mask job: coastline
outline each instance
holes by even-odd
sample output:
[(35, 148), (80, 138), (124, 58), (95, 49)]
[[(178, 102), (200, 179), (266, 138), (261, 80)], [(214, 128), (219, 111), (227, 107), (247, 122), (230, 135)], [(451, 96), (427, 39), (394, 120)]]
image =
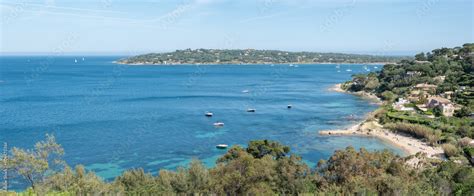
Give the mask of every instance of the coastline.
[[(384, 128), (374, 117), (374, 111), (366, 115), (365, 120), (350, 127), (346, 129), (336, 130), (320, 130), (319, 133), (320, 135), (333, 136), (341, 136), (354, 135), (368, 137), (375, 137), (384, 141), (403, 150), (407, 155), (414, 155), (418, 153), (424, 153), (428, 157), (433, 158), (438, 157), (444, 153), (441, 147), (433, 147), (422, 141), (407, 135), (402, 134), (393, 132)], [(364, 97), (372, 100), (374, 95), (368, 94), (370, 95), (358, 93), (356, 94), (341, 89), (341, 84), (337, 84), (332, 87), (329, 90), (336, 92), (348, 93)], [(378, 100), (379, 103), (383, 103), (379, 99)]]
[(332, 86), (327, 90), (331, 91), (336, 92), (349, 94), (357, 96), (370, 101), (375, 104), (380, 105), (384, 102), (378, 97), (375, 94), (363, 92), (351, 92), (344, 90), (340, 87), (343, 85), (339, 83)]
[(184, 63), (168, 64), (164, 64), (146, 63), (142, 62), (130, 63), (126, 63), (118, 61), (113, 61), (113, 63), (117, 64), (130, 65), (139, 66), (137, 65), (150, 66), (167, 66), (188, 65), (273, 65), (290, 65), (288, 64), (303, 65), (321, 64), (328, 65), (338, 65), (342, 64), (353, 65), (383, 65), (391, 63), (392, 62), (381, 62), (361, 63), (348, 63), (340, 62), (342, 63), (326, 62), (297, 62), (277, 63), (241, 63), (237, 62), (233, 63)]

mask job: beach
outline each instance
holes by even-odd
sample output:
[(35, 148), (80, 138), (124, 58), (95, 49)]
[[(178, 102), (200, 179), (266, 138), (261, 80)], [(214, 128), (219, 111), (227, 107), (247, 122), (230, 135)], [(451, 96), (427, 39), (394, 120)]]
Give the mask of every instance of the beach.
[[(401, 149), (408, 155), (414, 155), (418, 153), (424, 153), (428, 157), (433, 158), (438, 157), (444, 153), (441, 147), (434, 147), (430, 146), (427, 143), (407, 135), (396, 133), (384, 128), (381, 124), (380, 125), (374, 117), (373, 119), (373, 113), (369, 113), (366, 117), (364, 121), (350, 127), (346, 129), (338, 130), (320, 130), (319, 133), (321, 135), (335, 136), (350, 135), (357, 135), (367, 137), (374, 137), (378, 138), (395, 146)], [(340, 88), (342, 84), (333, 85), (329, 90), (337, 92), (349, 93)], [(372, 95), (366, 98), (373, 99)], [(362, 94), (356, 94), (360, 96), (365, 96)]]

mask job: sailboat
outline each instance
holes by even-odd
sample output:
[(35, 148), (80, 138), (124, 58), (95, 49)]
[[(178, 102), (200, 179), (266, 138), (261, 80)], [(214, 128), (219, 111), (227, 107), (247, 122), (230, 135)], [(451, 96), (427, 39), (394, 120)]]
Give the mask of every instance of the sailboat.
[(82, 61), (85, 61), (85, 59), (86, 58), (82, 57)]
[(78, 62), (76, 58), (74, 61), (76, 64)]

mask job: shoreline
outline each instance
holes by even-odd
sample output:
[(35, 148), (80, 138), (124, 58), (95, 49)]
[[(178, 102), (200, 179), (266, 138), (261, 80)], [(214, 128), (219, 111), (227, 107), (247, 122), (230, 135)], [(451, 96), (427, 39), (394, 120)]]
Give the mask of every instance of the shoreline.
[(360, 97), (364, 99), (366, 99), (373, 103), (378, 105), (382, 105), (383, 103), (383, 101), (378, 97), (375, 94), (363, 92), (352, 92), (346, 91), (341, 88), (341, 83), (334, 85), (327, 89), (330, 91), (335, 92), (348, 94)]
[[(374, 137), (386, 142), (394, 146), (399, 148), (405, 152), (407, 156), (414, 155), (421, 152), (425, 154), (431, 158), (438, 157), (444, 153), (441, 147), (433, 147), (428, 145), (428, 144), (410, 136), (390, 131), (386, 129), (381, 125), (379, 124), (377, 120), (373, 118), (374, 112), (370, 112), (370, 113), (366, 115), (363, 121), (345, 129), (335, 130), (320, 130), (318, 135), (333, 136), (345, 136), (352, 135), (368, 137)], [(347, 92), (340, 88), (342, 84), (337, 84), (332, 87), (328, 90), (339, 92), (353, 94), (355, 93)], [(364, 96), (363, 94), (358, 96)]]

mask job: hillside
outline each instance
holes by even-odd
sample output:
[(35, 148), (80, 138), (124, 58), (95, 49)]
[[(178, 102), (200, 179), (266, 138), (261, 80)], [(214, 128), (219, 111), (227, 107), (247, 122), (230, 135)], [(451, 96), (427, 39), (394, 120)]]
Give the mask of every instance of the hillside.
[(441, 146), (448, 158), (459, 163), (474, 164), (474, 139), (474, 93), (474, 43), (467, 43), (461, 47), (436, 49), (426, 54), (422, 53), (416, 55), (414, 60), (404, 60), (398, 63), (385, 65), (380, 72), (354, 75), (352, 80), (342, 85), (345, 90), (355, 92), (362, 92), (376, 95), (386, 102), (377, 113), (377, 120), (387, 128), (395, 132), (404, 133), (429, 143), (433, 146)]
[(320, 63), (385, 63), (396, 62), (402, 59), (410, 59), (410, 57), (392, 56), (361, 55), (357, 54), (329, 53), (307, 52), (292, 52), (273, 50), (256, 50), (252, 49), (238, 50), (196, 49), (196, 50), (187, 49), (185, 50), (176, 50), (175, 52), (163, 53), (153, 53), (135, 56), (128, 58), (119, 60), (118, 63), (129, 64), (282, 64), (297, 63), (301, 64)]

